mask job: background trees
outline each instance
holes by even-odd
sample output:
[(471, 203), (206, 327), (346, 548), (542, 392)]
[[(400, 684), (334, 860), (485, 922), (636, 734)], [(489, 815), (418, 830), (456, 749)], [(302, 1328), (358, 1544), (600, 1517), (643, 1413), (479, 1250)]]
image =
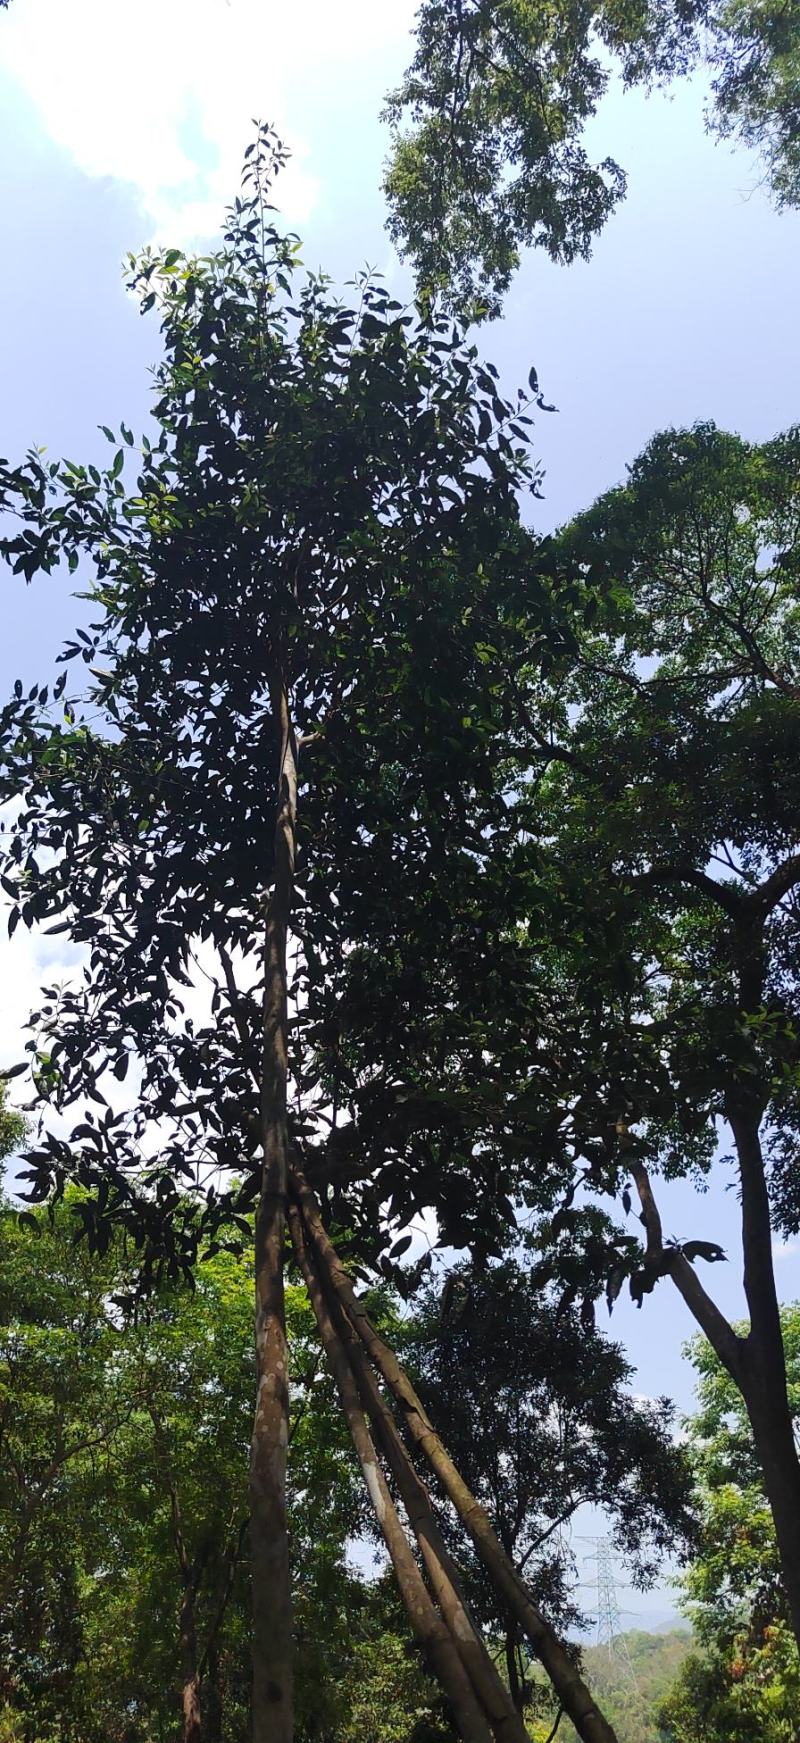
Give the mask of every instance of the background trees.
[[(633, 1403), (629, 1389), (631, 1373), (618, 1348), (574, 1312), (564, 1313), (533, 1284), (528, 1271), (508, 1259), (484, 1272), (464, 1267), (450, 1274), (443, 1303), (429, 1293), (421, 1321), (411, 1323), (410, 1350), (432, 1418), (448, 1425), (448, 1444), (472, 1490), (489, 1510), (504, 1548), (547, 1614), (565, 1627), (582, 1619), (574, 1600), (575, 1566), (568, 1528), (577, 1509), (587, 1501), (604, 1509), (616, 1526), (617, 1544), (643, 1585), (652, 1577), (665, 1551), (685, 1551), (694, 1534), (687, 1469), (670, 1436), (671, 1411), (666, 1401)], [(527, 1678), (524, 1634), (473, 1557), (468, 1568), (470, 1596), (491, 1638), (502, 1643), (509, 1686), (521, 1711), (532, 1699), (536, 1686)]]
[(390, 231), (397, 246), (412, 259), (419, 284), (479, 313), (496, 313), (524, 245), (542, 245), (554, 259), (567, 261), (589, 253), (592, 241), (625, 191), (625, 170), (610, 158), (593, 165), (583, 148), (582, 133), (617, 68), (626, 85), (663, 83), (704, 64), (713, 74), (707, 124), (720, 135), (738, 135), (760, 154), (768, 183), (779, 205), (796, 206), (800, 197), (800, 131), (798, 113), (800, 20), (795, 6), (647, 0), (630, 9), (607, 3), (581, 8), (566, 1), (548, 9), (536, 0), (425, 0), (418, 13), (416, 52), (402, 85), (389, 97), (386, 112), (394, 129), (394, 149), (384, 184), (391, 206)]
[[(249, 1554), (247, 1460), (251, 1416), (252, 1308), (249, 1267), (225, 1251), (199, 1265), (195, 1287), (163, 1284), (133, 1320), (115, 1304), (130, 1283), (132, 1261), (118, 1238), (101, 1258), (75, 1239), (74, 1194), (50, 1219), (45, 1211), (21, 1219), (7, 1203), (0, 1214), (0, 1647), (0, 1735), (14, 1743), (142, 1743), (148, 1738), (243, 1741), (249, 1733)], [(445, 1742), (455, 1735), (436, 1687), (425, 1673), (391, 1581), (368, 1572), (365, 1504), (305, 1293), (293, 1282), (286, 1298), (293, 1366), (289, 1506), (293, 1551), (298, 1737), (305, 1743)], [(585, 1336), (567, 1317), (556, 1338), (565, 1365), (547, 1366), (548, 1319), (531, 1306), (527, 1318), (508, 1319), (507, 1346), (520, 1356), (534, 1337), (535, 1397), (505, 1372), (478, 1450), (474, 1418), (453, 1423), (455, 1447), (481, 1464), (471, 1474), (479, 1493), (491, 1500), (501, 1486), (496, 1512), (503, 1533), (510, 1506), (517, 1522), (509, 1545), (556, 1617), (571, 1613), (572, 1570), (552, 1549), (552, 1525), (582, 1496), (606, 1488), (619, 1512), (669, 1541), (684, 1521), (685, 1474), (654, 1413), (632, 1411), (618, 1355), (594, 1335), (593, 1404), (610, 1426), (605, 1451), (587, 1445), (581, 1377), (569, 1359)], [(443, 1319), (431, 1307), (425, 1320), (405, 1322), (403, 1340), (421, 1353), (427, 1396), (442, 1408), (454, 1402), (447, 1383), (454, 1354), (471, 1376), (470, 1400), (487, 1402), (486, 1361), (475, 1361), (475, 1321)], [(636, 1474), (626, 1476), (629, 1505), (617, 1492), (607, 1462), (624, 1458), (623, 1440), (657, 1490), (647, 1498), (638, 1494)], [(473, 1590), (493, 1639), (505, 1620), (477, 1571)], [(542, 1458), (534, 1498), (523, 1438), (529, 1431)]]
[[(800, 1474), (792, 1432), (772, 1258), (772, 1228), (796, 1229), (792, 1163), (796, 1151), (798, 810), (796, 790), (797, 686), (797, 437), (793, 432), (758, 450), (707, 427), (660, 435), (632, 468), (628, 486), (609, 494), (554, 542), (550, 558), (555, 576), (581, 578), (589, 594), (576, 595), (579, 652), (544, 686), (532, 683), (525, 703), (540, 749), (517, 817), (530, 842), (530, 1047), (524, 1094), (539, 1097), (541, 1179), (563, 1178), (564, 1198), (541, 1233), (552, 1254), (540, 1275), (560, 1274), (571, 1298), (586, 1294), (592, 1268), (612, 1303), (627, 1276), (637, 1301), (670, 1276), (744, 1395), (780, 1540), (787, 1588), (793, 1589)], [(714, 1243), (669, 1244), (660, 1221), (656, 1176), (704, 1174), (716, 1157), (721, 1125), (732, 1141), (742, 1209), (742, 1267), (751, 1325), (745, 1339), (734, 1333), (699, 1280), (695, 1263), (724, 1257)], [(627, 1215), (637, 1194), (645, 1238), (643, 1249), (622, 1224), (608, 1228), (596, 1195), (617, 1198)], [(537, 1170), (529, 1169), (530, 1203), (537, 1203)], [(800, 1592), (790, 1599), (797, 1630)]]
[[(194, 1289), (163, 1286), (134, 1320), (124, 1319), (114, 1301), (131, 1283), (132, 1262), (116, 1239), (103, 1259), (75, 1240), (74, 1196), (50, 1221), (44, 1212), (21, 1220), (7, 1203), (0, 1218), (0, 1647), (3, 1723), (14, 1740), (118, 1739), (133, 1743), (153, 1735), (216, 1742), (222, 1736), (244, 1738), (249, 1730), (249, 1524), (247, 1458), (252, 1412), (252, 1305), (249, 1267), (224, 1252), (200, 1266)], [(364, 1511), (348, 1446), (320, 1360), (308, 1304), (295, 1286), (287, 1298), (293, 1356), (292, 1479), (289, 1502), (294, 1542), (298, 1646), (305, 1697), (300, 1714), (300, 1735), (323, 1736), (316, 1721), (347, 1726), (348, 1683), (343, 1668), (350, 1610), (362, 1609), (363, 1659), (384, 1626), (345, 1561), (347, 1542), (359, 1529)]]
[[(688, 1659), (659, 1716), (667, 1736), (676, 1743), (693, 1738), (712, 1743), (758, 1735), (774, 1743), (788, 1743), (795, 1731), (799, 1689), (797, 1652), (792, 1638), (773, 1525), (740, 1394), (707, 1342), (697, 1338), (690, 1349), (699, 1377), (699, 1411), (688, 1421), (689, 1448), (697, 1478), (703, 1514), (703, 1535), (700, 1549), (684, 1579), (689, 1611), (701, 1650)], [(800, 1314), (795, 1306), (781, 1310), (790, 1401), (794, 1422), (800, 1415)]]

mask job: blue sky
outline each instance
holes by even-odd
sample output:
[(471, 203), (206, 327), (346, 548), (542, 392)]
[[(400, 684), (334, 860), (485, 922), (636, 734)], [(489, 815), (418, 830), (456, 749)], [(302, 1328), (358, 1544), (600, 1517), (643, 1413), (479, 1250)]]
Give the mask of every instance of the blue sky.
[[(32, 442), (83, 460), (106, 454), (98, 423), (143, 425), (157, 340), (155, 321), (142, 321), (121, 283), (121, 258), (150, 239), (207, 246), (236, 183), (253, 116), (273, 120), (293, 147), (293, 161), (276, 191), (288, 221), (304, 238), (304, 259), (342, 281), (366, 261), (383, 269), (401, 293), (409, 285), (386, 240), (379, 174), (388, 141), (378, 119), (382, 97), (407, 64), (413, 5), (404, 0), (297, 0), (293, 7), (265, 0), (14, 0), (0, 19), (0, 221), (4, 266), (0, 279), (0, 453), (14, 457)], [(614, 155), (629, 172), (629, 195), (598, 241), (591, 261), (559, 269), (534, 252), (523, 263), (502, 319), (479, 339), (511, 386), (535, 363), (545, 393), (560, 409), (539, 419), (535, 444), (546, 466), (545, 501), (534, 511), (540, 528), (554, 526), (617, 480), (655, 429), (706, 418), (760, 440), (800, 418), (800, 363), (797, 342), (800, 277), (800, 214), (776, 214), (759, 188), (758, 164), (704, 133), (701, 81), (649, 98), (612, 89), (588, 134), (596, 156)], [(59, 641), (72, 625), (76, 608), (62, 579), (29, 588), (5, 579), (0, 624), (0, 691), (47, 676)], [(620, 1301), (611, 1324), (638, 1368), (637, 1388), (691, 1404), (691, 1376), (679, 1352), (694, 1326), (675, 1292), (662, 1287), (640, 1312)], [(668, 1233), (721, 1239), (735, 1261), (709, 1275), (722, 1307), (740, 1314), (735, 1197), (722, 1172), (705, 1198), (686, 1186), (671, 1186), (664, 1207)], [(19, 1028), (41, 976), (62, 966), (55, 941), (29, 940), (17, 933), (12, 945), (0, 941), (0, 1058), (18, 1057)], [(778, 1279), (786, 1299), (800, 1295), (800, 1253), (780, 1249)]]

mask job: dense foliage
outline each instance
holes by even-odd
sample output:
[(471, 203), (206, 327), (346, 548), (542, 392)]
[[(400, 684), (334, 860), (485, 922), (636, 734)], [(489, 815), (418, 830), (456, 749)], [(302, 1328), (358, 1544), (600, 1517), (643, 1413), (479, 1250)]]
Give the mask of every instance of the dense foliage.
[(395, 242), (413, 261), (419, 285), (461, 307), (495, 314), (524, 246), (533, 243), (564, 262), (589, 253), (594, 238), (625, 191), (625, 170), (610, 158), (592, 164), (582, 144), (583, 133), (616, 70), (626, 86), (663, 84), (701, 64), (712, 74), (707, 123), (717, 134), (738, 136), (761, 156), (767, 183), (780, 206), (800, 203), (800, 20), (796, 0), (784, 5), (772, 0), (637, 0), (633, 6), (602, 0), (588, 6), (565, 0), (549, 6), (541, 0), (423, 0), (418, 12), (415, 56), (401, 85), (387, 103), (395, 141), (385, 183), (391, 209), (390, 229)]
[[(632, 1372), (618, 1348), (575, 1313), (563, 1313), (533, 1285), (528, 1272), (508, 1260), (484, 1273), (463, 1267), (449, 1277), (444, 1299), (427, 1298), (421, 1318), (409, 1334), (421, 1387), (434, 1419), (447, 1424), (448, 1444), (472, 1490), (488, 1507), (504, 1547), (549, 1615), (572, 1627), (582, 1619), (573, 1596), (578, 1569), (568, 1529), (574, 1514), (586, 1502), (603, 1509), (615, 1528), (617, 1546), (642, 1586), (654, 1578), (665, 1553), (686, 1551), (694, 1536), (688, 1469), (670, 1434), (672, 1413), (667, 1402), (634, 1402), (628, 1388)], [(502, 1645), (509, 1684), (521, 1708), (531, 1689), (521, 1631), (502, 1606), (479, 1564), (468, 1568), (471, 1599), (491, 1637)]]
[[(604, 1643), (587, 1647), (584, 1654), (587, 1676), (611, 1719), (620, 1743), (664, 1743), (664, 1733), (658, 1717), (661, 1703), (681, 1670), (692, 1645), (689, 1629), (676, 1627), (653, 1633), (637, 1628), (626, 1629), (610, 1646)], [(576, 1743), (576, 1733), (568, 1721), (562, 1723), (557, 1734), (561, 1743)], [(532, 1743), (544, 1743), (547, 1732), (543, 1729), (540, 1737), (532, 1730)]]
[[(206, 1736), (247, 1736), (249, 1704), (249, 1571), (247, 1461), (252, 1411), (252, 1286), (246, 1265), (222, 1252), (199, 1269), (194, 1289), (164, 1286), (135, 1321), (124, 1321), (114, 1303), (129, 1281), (132, 1263), (117, 1240), (103, 1259), (75, 1241), (70, 1201), (50, 1221), (44, 1212), (22, 1218), (6, 1203), (0, 1213), (0, 1669), (3, 1736), (30, 1743), (177, 1735), (184, 1682), (199, 1677)], [(350, 1591), (345, 1549), (364, 1513), (344, 1429), (319, 1358), (310, 1310), (301, 1290), (294, 1289), (287, 1302), (293, 1353), (292, 1486), (290, 1502), (297, 1574), (297, 1622), (309, 1723), (319, 1707), (338, 1711)], [(359, 1583), (354, 1582), (354, 1604), (365, 1606)]]
[[(135, 1320), (122, 1318), (117, 1305), (133, 1264), (119, 1238), (102, 1258), (74, 1240), (70, 1199), (52, 1217), (0, 1207), (0, 1729), (4, 1743), (135, 1743), (176, 1736), (186, 1675), (198, 1676), (204, 1739), (245, 1739), (249, 1720), (249, 1565), (247, 1467), (252, 1391), (251, 1280), (242, 1261), (223, 1251), (199, 1267), (194, 1289), (165, 1283)], [(437, 1692), (424, 1672), (396, 1597), (385, 1579), (366, 1573), (365, 1513), (354, 1465), (303, 1289), (292, 1287), (287, 1302), (293, 1365), (290, 1501), (298, 1672), (297, 1731), (302, 1743), (424, 1743), (452, 1736)], [(528, 1303), (527, 1317), (510, 1317), (506, 1343), (521, 1355), (533, 1334), (539, 1370), (535, 1403), (553, 1417), (534, 1444), (543, 1456), (534, 1496), (526, 1458), (514, 1503), (520, 1520), (512, 1548), (557, 1609), (569, 1608), (570, 1570), (548, 1555), (551, 1533), (540, 1529), (593, 1492), (626, 1518), (625, 1494), (617, 1494), (611, 1464), (626, 1464), (631, 1444), (642, 1463), (642, 1483), (674, 1469), (658, 1495), (637, 1495), (635, 1474), (625, 1473), (628, 1536), (636, 1516), (659, 1537), (680, 1528), (680, 1467), (654, 1416), (637, 1423), (624, 1389), (625, 1364), (595, 1333), (578, 1375), (573, 1363), (585, 1334), (568, 1322), (560, 1327), (554, 1363), (545, 1374), (549, 1320)], [(485, 1426), (483, 1484), (512, 1496), (506, 1452), (535, 1426), (527, 1388), (507, 1375)], [(470, 1330), (429, 1313), (403, 1327), (403, 1342), (421, 1353), (428, 1393), (443, 1409), (453, 1402), (445, 1377)], [(608, 1423), (605, 1447), (585, 1444), (582, 1408), (592, 1369), (595, 1413)], [(505, 1532), (506, 1511), (498, 1491), (494, 1508)]]
[[(787, 1583), (795, 1582), (800, 1476), (787, 1398), (772, 1250), (773, 1231), (795, 1232), (799, 1018), (797, 962), (800, 813), (796, 751), (800, 714), (797, 588), (800, 441), (795, 431), (760, 448), (702, 426), (657, 437), (632, 468), (628, 484), (603, 498), (544, 552), (558, 586), (579, 574), (591, 596), (574, 620), (578, 654), (524, 687), (519, 700), (539, 744), (516, 810), (531, 887), (521, 950), (527, 951), (528, 1040), (519, 1090), (539, 1108), (538, 1168), (529, 1163), (527, 1201), (534, 1214), (547, 1206), (545, 1183), (562, 1179), (560, 1203), (539, 1224), (547, 1253), (538, 1278), (560, 1277), (568, 1300), (605, 1292), (610, 1306), (625, 1283), (639, 1302), (670, 1277), (744, 1395), (776, 1522)], [(752, 1322), (746, 1339), (736, 1334), (701, 1281), (697, 1266), (725, 1258), (717, 1242), (672, 1237), (661, 1221), (658, 1176), (705, 1176), (711, 1167), (734, 1171), (742, 1207), (742, 1275)], [(800, 1589), (791, 1597), (795, 1629), (800, 1625)], [(634, 1199), (642, 1222), (630, 1224)]]
[[(273, 877), (275, 713), (271, 661), (287, 661), (300, 769), (292, 1040), (293, 1120), (297, 1137), (313, 1134), (317, 1169), (359, 1184), (346, 1213), (382, 1239), (386, 1198), (397, 1220), (435, 1202), (446, 1235), (490, 1242), (500, 1180), (479, 1094), (455, 1122), (445, 1087), (479, 1071), (483, 1040), (480, 1009), (464, 1010), (479, 908), (485, 919), (503, 773), (496, 754), (513, 721), (503, 673), (544, 643), (550, 611), (516, 493), (536, 480), (525, 407), (537, 389), (505, 402), (492, 369), (443, 322), (414, 320), (377, 284), (363, 282), (357, 310), (341, 306), (323, 280), (301, 274), (294, 244), (266, 227), (258, 199), (237, 203), (223, 251), (206, 261), (185, 260), (173, 250), (134, 266), (146, 307), (158, 300), (167, 355), (158, 372), (158, 443), (143, 442), (137, 480), (124, 484), (133, 438), (127, 429), (107, 470), (31, 459), (16, 485), (26, 527), (3, 548), (26, 579), (63, 558), (86, 579), (95, 622), (65, 649), (59, 681), (13, 697), (2, 711), (3, 795), (24, 800), (3, 844), (3, 887), (12, 905), (10, 923), (62, 928), (88, 951), (83, 987), (47, 991), (29, 1046), (39, 1102), (63, 1115), (92, 1101), (100, 1112), (76, 1123), (69, 1144), (50, 1132), (29, 1157), (31, 1191), (39, 1198), (70, 1175), (103, 1191), (81, 1211), (86, 1220), (112, 1212), (141, 1226), (174, 1266), (192, 1260), (198, 1235), (182, 1210), (196, 1192), (213, 1232), (215, 1211), (246, 1211), (258, 1187), (258, 1091), (254, 1081), (265, 898)], [(103, 1098), (137, 1066), (131, 1108)], [(233, 1196), (212, 1183), (235, 1166), (244, 1182)], [(146, 1129), (160, 1134), (157, 1150), (143, 1166), (140, 1144)], [(182, 988), (211, 985), (205, 1010), (194, 987), (191, 1015)]]
[[(774, 1528), (742, 1403), (734, 1385), (705, 1340), (696, 1339), (689, 1351), (699, 1376), (697, 1413), (687, 1421), (688, 1449), (695, 1469), (703, 1521), (702, 1540), (684, 1579), (686, 1603), (698, 1644), (660, 1712), (669, 1743), (742, 1743), (756, 1735), (767, 1743), (793, 1743), (800, 1699), (800, 1657), (790, 1628)], [(781, 1310), (790, 1400), (794, 1422), (800, 1424), (800, 1309), (795, 1305)]]

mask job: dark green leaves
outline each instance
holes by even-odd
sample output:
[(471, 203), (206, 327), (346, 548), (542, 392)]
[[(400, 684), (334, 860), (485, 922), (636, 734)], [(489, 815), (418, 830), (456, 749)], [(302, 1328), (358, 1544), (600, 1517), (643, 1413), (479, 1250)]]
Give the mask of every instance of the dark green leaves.
[(388, 96), (385, 114), (393, 129), (393, 151), (385, 181), (393, 241), (413, 263), (423, 307), (436, 295), (476, 319), (495, 315), (525, 246), (532, 244), (565, 261), (588, 256), (596, 236), (626, 191), (625, 171), (609, 157), (592, 164), (582, 143), (586, 123), (593, 117), (615, 65), (625, 84), (663, 82), (704, 62), (713, 75), (708, 124), (721, 135), (737, 134), (761, 153), (777, 204), (795, 207), (800, 201), (800, 130), (798, 126), (797, 8), (772, 1), (757, 8), (731, 8), (719, 0), (650, 0), (629, 9), (604, 0), (585, 6), (566, 0), (545, 8), (538, 0), (423, 0), (416, 17), (416, 53), (399, 88)]
[[(273, 871), (274, 675), (285, 671), (301, 747), (299, 895), (294, 916), (293, 1121), (311, 1167), (331, 1177), (339, 1211), (374, 1264), (414, 1213), (435, 1206), (443, 1237), (496, 1247), (512, 1215), (500, 1081), (482, 1083), (490, 1008), (497, 1009), (508, 911), (505, 750), (513, 717), (504, 681), (552, 631), (546, 589), (536, 578), (536, 545), (520, 523), (519, 489), (536, 478), (524, 423), (508, 434), (514, 403), (449, 322), (410, 317), (380, 282), (362, 275), (351, 308), (299, 265), (296, 246), (265, 218), (267, 184), (282, 148), (262, 129), (218, 253), (187, 263), (172, 249), (131, 263), (131, 283), (158, 306), (163, 338), (155, 411), (159, 439), (142, 447), (138, 478), (125, 481), (129, 428), (99, 480), (76, 462), (45, 472), (35, 460), (17, 486), (24, 532), (4, 552), (32, 573), (63, 560), (86, 576), (92, 619), (63, 649), (76, 677), (61, 720), (39, 699), (2, 716), (3, 793), (22, 797), (4, 868), (12, 889), (12, 920), (64, 929), (82, 955), (71, 983), (43, 1004), (32, 1043), (38, 1099), (74, 1129), (64, 1150), (40, 1143), (29, 1158), (29, 1189), (40, 1198), (72, 1178), (103, 1204), (87, 1233), (116, 1218), (141, 1242), (147, 1276), (182, 1273), (219, 1224), (251, 1204), (256, 1151), (262, 931)], [(92, 1137), (80, 1115), (86, 1106), (104, 1111)], [(235, 996), (223, 965), (234, 961)]]

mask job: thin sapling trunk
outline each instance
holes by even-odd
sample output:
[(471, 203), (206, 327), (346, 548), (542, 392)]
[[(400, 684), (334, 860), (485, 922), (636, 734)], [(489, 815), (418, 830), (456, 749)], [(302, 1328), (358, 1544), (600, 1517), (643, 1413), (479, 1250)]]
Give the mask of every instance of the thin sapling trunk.
[(279, 735), (273, 883), (265, 930), (264, 1008), (261, 1094), (262, 1182), (255, 1229), (255, 1334), (257, 1391), (250, 1460), (251, 1531), (253, 1594), (253, 1743), (293, 1743), (292, 1616), (286, 1500), (289, 1400), (284, 1291), (284, 1249), (288, 1172), (287, 1102), (288, 1041), (287, 986), (287, 939), (294, 879), (297, 794), (297, 746), (286, 685), (282, 677), (272, 684), (273, 713)]

